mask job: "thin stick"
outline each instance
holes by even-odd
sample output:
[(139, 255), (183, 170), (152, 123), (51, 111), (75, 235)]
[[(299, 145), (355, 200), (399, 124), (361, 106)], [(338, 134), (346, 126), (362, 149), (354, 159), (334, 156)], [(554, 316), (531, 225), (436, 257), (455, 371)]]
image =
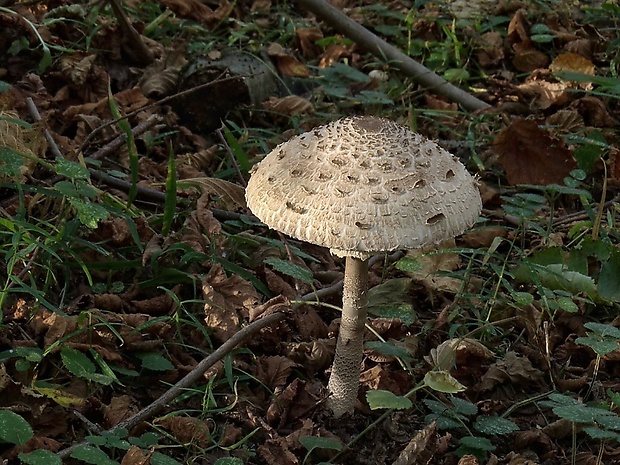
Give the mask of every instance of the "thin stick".
[(389, 64), (405, 73), (422, 86), (439, 94), (461, 105), (467, 110), (472, 111), (490, 108), (489, 104), (458, 88), (448, 82), (432, 71), (403, 53), (362, 26), (328, 3), (324, 0), (298, 0), (299, 4), (311, 11), (332, 27), (350, 38), (378, 58), (387, 60)]

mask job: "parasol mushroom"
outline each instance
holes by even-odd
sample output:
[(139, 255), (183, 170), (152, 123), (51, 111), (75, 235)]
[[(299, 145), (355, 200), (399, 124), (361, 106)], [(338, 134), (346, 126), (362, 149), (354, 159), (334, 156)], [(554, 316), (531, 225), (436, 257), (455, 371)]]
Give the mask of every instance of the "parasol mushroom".
[(367, 310), (368, 260), (374, 253), (417, 248), (442, 241), (460, 234), (475, 223), (481, 211), (481, 198), (475, 181), (458, 159), (432, 141), (390, 120), (368, 116), (344, 118), (292, 138), (274, 149), (254, 169), (245, 191), (249, 210), (269, 227), (297, 239), (328, 247), (335, 256), (346, 257), (342, 315), (334, 363), (328, 384), (330, 395), (327, 403), (336, 417), (353, 410), (358, 391)]

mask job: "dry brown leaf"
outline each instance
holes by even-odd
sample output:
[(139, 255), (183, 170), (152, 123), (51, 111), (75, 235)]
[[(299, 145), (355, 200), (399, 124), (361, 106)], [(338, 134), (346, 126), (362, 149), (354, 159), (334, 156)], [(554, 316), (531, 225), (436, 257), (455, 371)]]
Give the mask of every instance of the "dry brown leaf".
[(549, 61), (548, 57), (543, 53), (533, 48), (519, 48), (512, 60), (513, 64), (518, 71), (529, 72), (546, 67)]
[(571, 108), (575, 108), (581, 114), (587, 126), (602, 127), (614, 127), (618, 125), (618, 121), (609, 114), (604, 103), (600, 98), (593, 96), (587, 96), (577, 100), (571, 104)]
[(102, 409), (105, 422), (106, 428), (110, 428), (117, 425), (122, 421), (129, 417), (138, 411), (138, 405), (137, 401), (128, 395), (121, 395), (119, 396), (114, 396), (108, 405), (104, 405)]
[(520, 184), (527, 184), (546, 185), (555, 183), (562, 184), (565, 177), (569, 175), (570, 171), (578, 167), (571, 153), (561, 140), (552, 136), (549, 131), (539, 128), (537, 121), (520, 119), (513, 120), (511, 125), (501, 131), (493, 143), (494, 150), (499, 154), (500, 162), (506, 173), (508, 181), (511, 185)]
[(566, 72), (571, 72), (591, 75), (595, 75), (595, 66), (590, 60), (576, 53), (567, 52), (559, 55), (552, 61), (549, 67), (551, 71), (555, 73)]
[[(209, 195), (216, 197), (231, 209), (242, 208), (247, 208), (245, 200), (245, 190), (241, 185), (222, 179), (210, 177), (201, 177), (199, 178), (187, 178), (182, 181), (183, 184), (188, 184), (199, 189), (203, 196), (207, 196), (207, 200)], [(205, 207), (205, 205), (200, 206)]]
[(261, 381), (272, 390), (278, 387), (285, 385), (289, 376), (294, 368), (298, 366), (297, 364), (287, 357), (281, 356), (270, 356), (260, 358), (256, 376)]
[(435, 422), (431, 422), (418, 432), (413, 437), (401, 452), (398, 457), (393, 463), (393, 465), (419, 465), (428, 464), (435, 455), (438, 448), (438, 438)]
[(473, 360), (489, 360), (493, 358), (493, 352), (477, 340), (469, 338), (455, 338), (445, 341), (435, 348), (430, 351), (429, 355), (423, 358), (435, 369), (449, 371), (453, 372), (455, 368), (459, 369), (467, 367), (472, 369), (474, 365), (479, 365), (479, 363), (473, 364)]
[(225, 271), (220, 264), (214, 264), (204, 280), (202, 287), (204, 300), (207, 302), (204, 307), (206, 326), (212, 330), (214, 338), (220, 342), (224, 342), (237, 332), (240, 324), (240, 317), (247, 317), (250, 309), (254, 308), (259, 300), (255, 288), (249, 283), (237, 275), (227, 276)]
[(269, 111), (289, 116), (301, 114), (310, 113), (314, 110), (312, 103), (300, 96), (293, 95), (282, 97), (271, 97), (262, 103), (263, 108)]
[(149, 465), (152, 452), (147, 452), (138, 446), (132, 445), (122, 458), (121, 465)]
[(172, 416), (160, 419), (156, 422), (159, 426), (169, 431), (179, 442), (188, 444), (192, 443), (201, 448), (207, 447), (213, 443), (210, 433), (210, 429), (207, 423), (199, 418), (193, 417)]
[(337, 43), (331, 43), (326, 49), (321, 58), (319, 64), (319, 68), (325, 68), (329, 67), (334, 63), (338, 61), (343, 57), (349, 57), (351, 54), (351, 48), (352, 47)]
[(161, 0), (162, 7), (166, 7), (173, 11), (177, 16), (182, 18), (191, 19), (204, 24), (212, 24), (216, 19), (214, 11), (200, 0)]
[(520, 9), (512, 17), (507, 29), (506, 40), (508, 45), (514, 48), (515, 44), (521, 44), (525, 43), (528, 47), (531, 42), (529, 35), (529, 26), (525, 18), (524, 11)]
[(572, 134), (580, 132), (585, 128), (584, 120), (578, 112), (572, 109), (568, 109), (566, 110), (560, 110), (546, 118), (546, 125), (554, 127), (553, 130), (561, 133)]
[(543, 372), (534, 367), (530, 361), (525, 357), (519, 356), (516, 352), (508, 351), (502, 360), (500, 360), (493, 364), (483, 376), (477, 387), (479, 391), (486, 391), (495, 389), (497, 385), (503, 384), (509, 382), (516, 385), (527, 386), (532, 387), (543, 379)]
[(518, 92), (529, 100), (534, 99), (530, 106), (535, 109), (546, 109), (554, 105), (559, 106), (564, 104), (570, 99), (569, 88), (566, 82), (553, 82), (545, 78), (548, 76), (540, 76), (535, 73), (522, 84), (517, 86)]
[(440, 244), (428, 246), (420, 249), (410, 250), (407, 253), (407, 257), (416, 259), (422, 268), (416, 271), (408, 271), (404, 273), (420, 283), (429, 289), (456, 293), (460, 288), (462, 284), (461, 280), (447, 276), (440, 276), (436, 272), (447, 271), (452, 271), (458, 268), (461, 262), (457, 253), (442, 253), (440, 249), (446, 249), (455, 247), (455, 243), (453, 239)]
[[(164, 294), (147, 299), (141, 300), (132, 300), (131, 304), (137, 312), (157, 316), (171, 314), (176, 307), (176, 303), (168, 293), (164, 293)], [(180, 290), (180, 286), (176, 286), (172, 291), (176, 293)]]
[(178, 50), (167, 50), (163, 56), (145, 68), (139, 83), (139, 86), (145, 96), (162, 96), (167, 95), (175, 90), (179, 76), (181, 71), (187, 63), (184, 53)]
[(465, 455), (459, 459), (458, 465), (479, 465), (479, 461), (478, 460), (475, 456), (471, 455)]
[(484, 68), (488, 68), (492, 66), (495, 66), (501, 62), (504, 58), (504, 54), (503, 39), (501, 33), (496, 31), (483, 33), (478, 44), (478, 48), (476, 55), (480, 65)]

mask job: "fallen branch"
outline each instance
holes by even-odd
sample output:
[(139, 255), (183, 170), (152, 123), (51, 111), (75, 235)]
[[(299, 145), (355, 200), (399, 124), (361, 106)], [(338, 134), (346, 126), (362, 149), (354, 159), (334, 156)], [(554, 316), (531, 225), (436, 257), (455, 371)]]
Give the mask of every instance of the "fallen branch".
[(387, 60), (390, 65), (405, 73), (420, 85), (459, 104), (464, 108), (470, 111), (480, 110), (490, 108), (489, 104), (481, 100), (451, 84), (429, 69), (414, 60), (374, 34), (344, 14), (325, 0), (298, 0), (299, 4), (311, 11), (332, 27), (350, 38), (378, 58)]

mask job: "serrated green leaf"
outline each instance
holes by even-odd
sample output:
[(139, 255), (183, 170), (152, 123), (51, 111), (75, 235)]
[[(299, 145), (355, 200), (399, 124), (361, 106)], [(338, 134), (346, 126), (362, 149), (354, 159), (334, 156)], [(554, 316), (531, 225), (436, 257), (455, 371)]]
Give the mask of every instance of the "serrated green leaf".
[(610, 255), (609, 261), (603, 262), (599, 276), (597, 289), (601, 296), (606, 299), (613, 302), (620, 302), (620, 279), (617, 278), (620, 276), (620, 253), (615, 252)]
[(585, 328), (591, 331), (597, 335), (604, 338), (612, 338), (620, 342), (620, 329), (614, 326), (608, 324), (604, 324), (595, 322), (588, 322), (584, 324)]
[(96, 372), (96, 368), (93, 362), (83, 353), (69, 346), (64, 346), (61, 350), (61, 358), (66, 369), (72, 374), (79, 377), (85, 378), (95, 373)]
[(338, 439), (332, 438), (323, 437), (307, 436), (299, 437), (299, 442), (305, 447), (308, 452), (310, 452), (315, 449), (325, 449), (341, 451), (343, 447), (343, 445)]
[(277, 271), (293, 278), (309, 284), (313, 284), (313, 275), (311, 271), (289, 261), (280, 259), (273, 257), (269, 257), (264, 260), (264, 262), (272, 267)]
[(140, 360), (141, 358), (143, 368), (145, 368), (154, 371), (166, 371), (174, 369), (174, 367), (171, 362), (160, 354), (158, 353), (151, 352), (145, 353), (139, 355)]
[(612, 412), (611, 411), (612, 415), (604, 415), (597, 417), (597, 422), (602, 426), (608, 429), (616, 431), (620, 431), (620, 417)]
[(598, 415), (596, 409), (590, 408), (582, 404), (577, 405), (563, 406), (552, 408), (553, 412), (560, 418), (576, 423), (592, 423)]
[(389, 391), (383, 390), (369, 390), (366, 394), (367, 402), (372, 410), (380, 409), (384, 408), (389, 409), (407, 409), (412, 407), (412, 403), (411, 400), (403, 396), (399, 396)]
[(40, 449), (27, 453), (19, 452), (18, 457), (22, 463), (29, 465), (62, 465), (62, 460), (55, 454), (48, 450)]
[(72, 180), (81, 179), (89, 179), (90, 175), (88, 169), (80, 163), (73, 161), (68, 160), (64, 158), (57, 158), (55, 166), (56, 173)]
[(462, 446), (472, 449), (489, 452), (495, 450), (495, 446), (491, 443), (489, 439), (479, 437), (471, 436), (460, 438), (459, 443)]
[(97, 228), (99, 222), (108, 219), (110, 215), (109, 211), (100, 205), (90, 201), (86, 201), (86, 202), (76, 198), (70, 198), (69, 200), (71, 204), (77, 211), (80, 222), (91, 229)]
[(504, 418), (499, 417), (481, 416), (475, 419), (474, 428), (481, 433), (489, 435), (505, 435), (519, 430), (519, 427), (514, 422)]
[(424, 378), (424, 384), (428, 387), (439, 392), (448, 393), (456, 393), (464, 391), (467, 388), (460, 383), (446, 371), (428, 371)]
[(478, 407), (470, 401), (456, 397), (451, 397), (451, 401), (454, 406), (455, 411), (461, 414), (465, 415), (470, 416), (474, 415), (478, 413)]
[(579, 337), (575, 339), (575, 343), (584, 345), (590, 348), (598, 355), (602, 357), (609, 353), (614, 351), (619, 348), (618, 341), (613, 341), (596, 339), (590, 336), (584, 337)]
[(0, 440), (17, 445), (23, 445), (33, 437), (33, 430), (26, 420), (21, 416), (9, 410), (0, 410)]
[(520, 307), (524, 307), (529, 304), (533, 302), (534, 298), (535, 297), (531, 294), (526, 292), (513, 292), (511, 295), (516, 305)]
[(24, 157), (18, 152), (8, 147), (0, 146), (0, 173), (10, 177), (16, 178), (21, 175), (21, 170), (24, 163)]
[(584, 426), (583, 431), (589, 436), (594, 439), (603, 441), (610, 440), (620, 440), (620, 434), (613, 431), (605, 430), (595, 426)]

